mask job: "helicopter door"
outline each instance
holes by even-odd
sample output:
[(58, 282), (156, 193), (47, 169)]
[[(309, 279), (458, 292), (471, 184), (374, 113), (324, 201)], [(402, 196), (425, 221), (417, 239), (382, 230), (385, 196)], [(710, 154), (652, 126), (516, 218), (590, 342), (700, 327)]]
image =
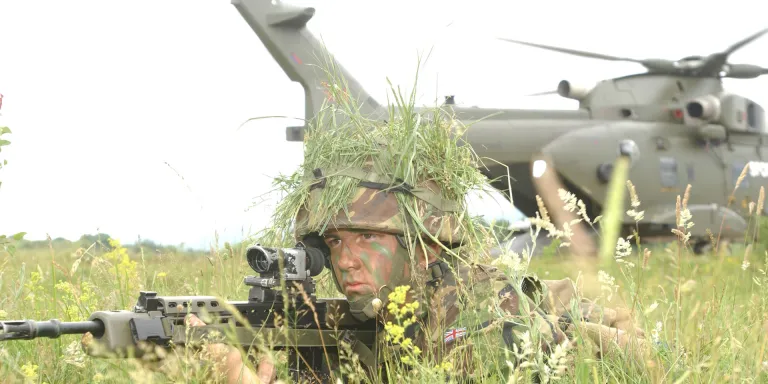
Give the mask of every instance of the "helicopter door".
[(687, 186), (691, 184), (691, 193), (688, 203), (689, 207), (700, 204), (721, 204), (727, 200), (728, 177), (726, 173), (731, 171), (725, 167), (725, 145), (701, 140), (691, 140), (691, 136), (667, 130), (664, 134), (655, 137), (657, 165), (657, 178), (662, 195), (658, 203), (674, 205), (678, 195), (683, 196)]

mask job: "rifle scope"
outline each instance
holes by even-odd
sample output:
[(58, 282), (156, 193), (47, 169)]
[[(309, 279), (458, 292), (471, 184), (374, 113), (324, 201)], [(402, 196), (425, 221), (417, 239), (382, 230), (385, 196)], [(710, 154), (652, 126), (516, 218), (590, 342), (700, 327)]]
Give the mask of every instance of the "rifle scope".
[(321, 273), (324, 267), (325, 259), (325, 255), (320, 249), (309, 247), (280, 248), (270, 247), (264, 247), (260, 245), (254, 245), (247, 248), (246, 255), (247, 262), (252, 269), (258, 273), (265, 274), (277, 272), (279, 267), (279, 259), (282, 255), (285, 269), (287, 273), (296, 274), (304, 274), (308, 269), (310, 276), (315, 276)]

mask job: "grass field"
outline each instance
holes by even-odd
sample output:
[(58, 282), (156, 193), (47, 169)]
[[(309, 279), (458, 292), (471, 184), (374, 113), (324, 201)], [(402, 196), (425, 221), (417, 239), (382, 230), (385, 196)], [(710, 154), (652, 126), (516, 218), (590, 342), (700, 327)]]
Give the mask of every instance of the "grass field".
[[(744, 247), (737, 244), (718, 255), (695, 256), (675, 243), (623, 257), (635, 266), (615, 262), (597, 266), (614, 279), (612, 283), (604, 277), (586, 293), (596, 296), (615, 288), (611, 305), (632, 308), (639, 325), (658, 346), (640, 366), (632, 369), (623, 356), (607, 356), (601, 361), (573, 350), (568, 356), (570, 366), (561, 382), (674, 382), (697, 383), (728, 382), (766, 382), (768, 375), (766, 336), (768, 332), (768, 275), (766, 271), (766, 252), (755, 245), (746, 258)], [(244, 261), (244, 248), (225, 246), (210, 252), (185, 252), (167, 253), (146, 248), (124, 247), (114, 242), (111, 249), (94, 243), (88, 248), (66, 245), (19, 248), (12, 257), (6, 254), (0, 260), (0, 319), (40, 319), (83, 320), (93, 311), (104, 309), (129, 309), (134, 304), (139, 290), (155, 290), (161, 294), (219, 295), (229, 299), (243, 299), (247, 293), (241, 277), (252, 272)], [(194, 381), (195, 373), (183, 365), (174, 371), (150, 371), (134, 361), (95, 359), (82, 355), (79, 336), (68, 335), (55, 340), (11, 341), (0, 345), (0, 375), (5, 383), (22, 382), (48, 383), (133, 382), (174, 382)], [(574, 281), (583, 279), (589, 274), (547, 251), (548, 255), (531, 260), (528, 270), (544, 279), (571, 277)], [(325, 273), (319, 281), (320, 292), (331, 294), (334, 290)], [(420, 377), (417, 382), (430, 382), (428, 378)], [(507, 382), (507, 377), (498, 377), (498, 382)]]
[[(531, 382), (531, 374), (536, 370), (544, 381), (591, 383), (768, 383), (768, 281), (765, 219), (754, 214), (751, 223), (760, 223), (757, 237), (709, 255), (694, 256), (684, 240), (654, 247), (627, 248), (634, 239), (621, 240), (614, 255), (587, 263), (556, 256), (554, 248), (528, 261), (505, 256), (497, 260), (510, 274), (523, 271), (545, 279), (569, 278), (583, 286), (585, 295), (611, 307), (628, 309), (650, 343), (643, 357), (635, 360), (625, 353), (606, 353), (599, 359), (578, 341), (561, 356), (566, 360), (547, 360), (532, 352), (533, 362), (515, 365), (510, 373), (492, 375), (486, 382)], [(132, 309), (140, 290), (155, 290), (161, 295), (215, 295), (231, 300), (244, 300), (248, 289), (242, 283), (244, 276), (253, 274), (244, 259), (245, 245), (212, 247), (209, 252), (182, 251), (168, 247), (121, 245), (119, 239), (86, 239), (73, 243), (58, 239), (40, 243), (23, 243), (10, 254), (8, 238), (0, 238), (0, 286), (0, 320), (28, 319), (74, 321), (85, 320), (95, 310)], [(204, 382), (210, 365), (198, 364), (202, 358), (183, 347), (167, 357), (165, 365), (133, 359), (93, 359), (81, 352), (79, 335), (67, 335), (60, 338), (0, 343), (0, 376), (2, 383), (87, 383)], [(410, 372), (395, 372), (397, 382), (444, 383), (440, 375), (452, 367), (417, 362)], [(318, 297), (339, 296), (325, 270), (318, 280)], [(758, 201), (756, 212), (761, 212), (764, 201)], [(620, 214), (623, 209), (620, 204), (614, 209)], [(677, 215), (685, 217), (685, 209)]]

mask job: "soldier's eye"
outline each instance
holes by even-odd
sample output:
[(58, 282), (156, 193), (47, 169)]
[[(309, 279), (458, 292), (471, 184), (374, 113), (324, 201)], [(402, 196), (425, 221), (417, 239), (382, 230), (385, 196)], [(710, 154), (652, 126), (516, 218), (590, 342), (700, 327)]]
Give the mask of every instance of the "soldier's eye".
[(339, 239), (331, 238), (329, 239), (325, 239), (326, 244), (330, 247), (335, 247), (339, 245), (340, 244), (340, 240)]
[(362, 235), (365, 240), (371, 240), (376, 238), (376, 234), (370, 233), (364, 233)]

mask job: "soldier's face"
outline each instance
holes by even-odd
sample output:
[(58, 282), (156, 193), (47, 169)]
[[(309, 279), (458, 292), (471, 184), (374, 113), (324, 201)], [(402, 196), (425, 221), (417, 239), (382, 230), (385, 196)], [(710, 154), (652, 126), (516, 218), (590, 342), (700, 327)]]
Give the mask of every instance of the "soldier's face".
[(327, 232), (324, 237), (331, 253), (331, 262), (335, 276), (341, 287), (343, 293), (349, 298), (354, 298), (355, 296), (378, 293), (380, 288), (385, 285), (391, 285), (392, 277), (397, 275), (398, 279), (410, 276), (407, 257), (398, 251), (399, 244), (396, 237), (389, 233), (367, 230), (341, 230)]

